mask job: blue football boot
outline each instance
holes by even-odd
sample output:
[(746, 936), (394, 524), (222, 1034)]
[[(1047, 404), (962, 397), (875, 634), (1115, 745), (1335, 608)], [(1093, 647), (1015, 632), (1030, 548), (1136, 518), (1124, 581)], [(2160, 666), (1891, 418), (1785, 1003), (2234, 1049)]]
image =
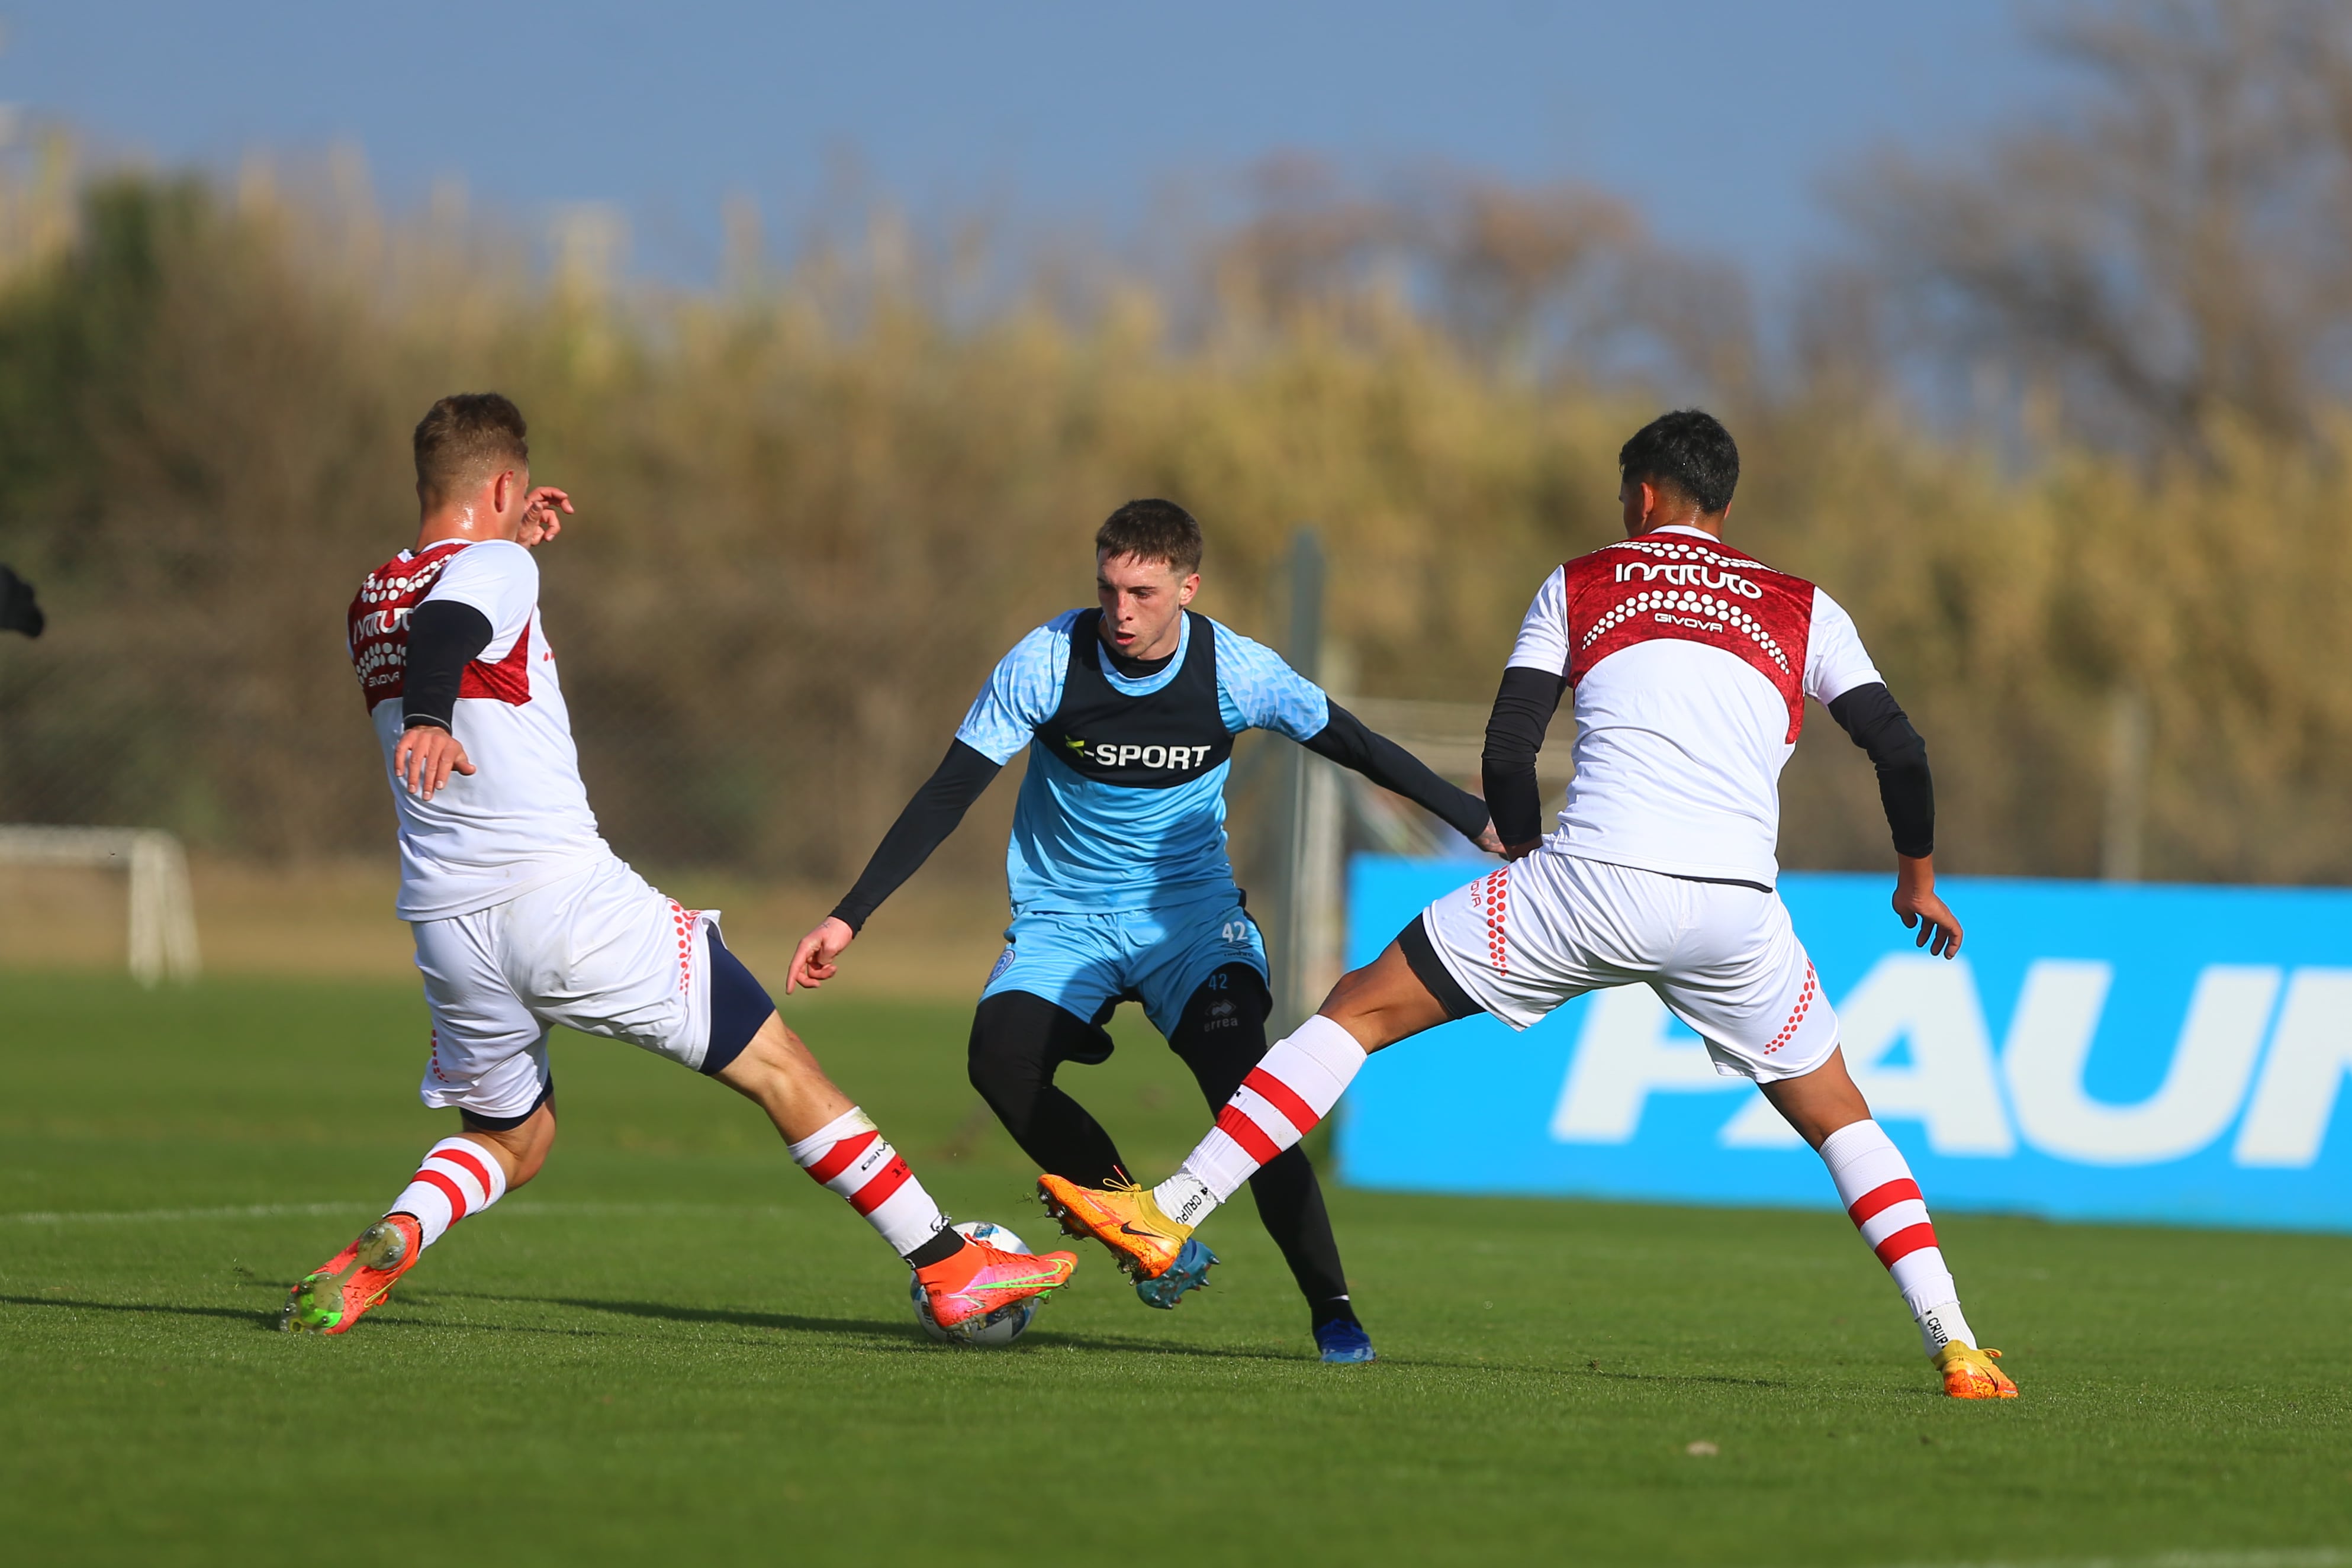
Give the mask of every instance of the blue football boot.
[(1135, 1283), (1136, 1293), (1146, 1305), (1161, 1310), (1173, 1310), (1186, 1292), (1205, 1286), (1208, 1271), (1218, 1260), (1214, 1254), (1195, 1238), (1186, 1238), (1174, 1262), (1158, 1277), (1138, 1279)]
[(1377, 1358), (1370, 1338), (1360, 1322), (1347, 1320), (1335, 1320), (1316, 1325), (1314, 1334), (1323, 1363), (1339, 1364), (1370, 1363)]

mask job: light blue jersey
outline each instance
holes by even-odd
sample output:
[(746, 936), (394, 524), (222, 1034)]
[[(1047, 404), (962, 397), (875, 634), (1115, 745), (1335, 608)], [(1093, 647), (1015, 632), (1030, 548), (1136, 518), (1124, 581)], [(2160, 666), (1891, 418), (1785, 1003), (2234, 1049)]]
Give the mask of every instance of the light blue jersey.
[[(1087, 612), (1071, 611), (1031, 632), (999, 663), (957, 732), (957, 738), (1002, 766), (1025, 747), (1034, 747), (1018, 800), (1007, 859), (1007, 882), (1015, 915), (1147, 910), (1231, 898), (1234, 886), (1224, 832), (1226, 763), (1167, 789), (1130, 787), (1087, 777), (1054, 755), (1053, 745), (1076, 743), (1039, 735), (1061, 707), (1072, 654), (1072, 627)], [(1330, 722), (1328, 696), (1271, 650), (1207, 618), (1186, 615), (1176, 653), (1164, 668), (1140, 679), (1128, 679), (1104, 658), (1101, 676), (1123, 696), (1148, 697), (1177, 680), (1192, 656), (1196, 625), (1213, 630), (1217, 707), (1228, 735), (1263, 727), (1304, 743)]]

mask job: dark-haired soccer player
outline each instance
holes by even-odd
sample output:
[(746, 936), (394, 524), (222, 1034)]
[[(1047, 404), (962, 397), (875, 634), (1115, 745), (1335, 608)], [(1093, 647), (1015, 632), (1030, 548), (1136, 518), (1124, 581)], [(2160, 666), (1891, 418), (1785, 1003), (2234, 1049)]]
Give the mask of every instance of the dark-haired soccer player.
[(950, 1327), (1064, 1284), (1076, 1260), (998, 1251), (958, 1234), (869, 1119), (830, 1081), (719, 935), (718, 912), (688, 910), (656, 891), (606, 846), (587, 801), (551, 650), (540, 617), (534, 547), (556, 538), (572, 505), (563, 490), (530, 486), (525, 421), (506, 397), (482, 392), (441, 399), (416, 426), (414, 444), (421, 519), (416, 543), (369, 574), (349, 611), (349, 645), (395, 798), (402, 873), (397, 913), (411, 922), (434, 1029), (421, 1096), (427, 1106), (456, 1108), (463, 1131), (433, 1145), (383, 1217), (292, 1289), (281, 1325), (293, 1331), (347, 1333), (450, 1227), (535, 1176), (552, 1146), (556, 1120), (547, 1042), (552, 1024), (629, 1042), (714, 1078), (761, 1105), (809, 1175), (845, 1198), (918, 1273), (938, 1322)]
[[(1202, 1218), (1328, 1113), (1371, 1051), (1482, 1009), (1522, 1030), (1570, 998), (1597, 988), (1643, 982), (1703, 1038), (1718, 1072), (1748, 1078), (1819, 1153), (1853, 1223), (1895, 1279), (1950, 1396), (2014, 1397), (2015, 1386), (1976, 1343), (1908, 1165), (1875, 1123), (1839, 1054), (1839, 1025), (1775, 891), (1779, 775), (1794, 747), (1808, 695), (1820, 702), (1874, 760), (1899, 864), (1893, 907), (1935, 954), (1956, 956), (1963, 932), (1934, 890), (1932, 790), (1925, 747), (1868, 659), (1850, 618), (1825, 592), (1722, 544), (1739, 461), (1729, 433), (1704, 412), (1664, 414), (1627, 441), (1620, 455), (1624, 539), (1565, 563), (1536, 593), (1497, 694), (1484, 755), (1486, 795), (1511, 863), (1430, 904), (1370, 966), (1342, 977), (1317, 1016), (1271, 1049), (1175, 1176), (1157, 1187), (1084, 1187), (1049, 1173), (1039, 1183), (1065, 1226), (1101, 1239), (1138, 1273), (1171, 1268)], [(1575, 691), (1574, 780), (1553, 835), (1542, 840), (1535, 761), (1549, 717), (1570, 688)]]
[[(1063, 1062), (1100, 1063), (1113, 1048), (1104, 1026), (1121, 999), (1137, 999), (1215, 1105), (1228, 1098), (1265, 1051), (1266, 962), (1256, 925), (1245, 912), (1226, 856), (1223, 789), (1235, 735), (1253, 727), (1276, 731), (1417, 802), (1476, 842), (1499, 853), (1483, 801), (1437, 778), (1402, 748), (1371, 732), (1270, 650), (1187, 608), (1198, 589), (1202, 535), (1185, 509), (1167, 500), (1134, 500), (1112, 514), (1095, 537), (1099, 609), (1067, 612), (1026, 635), (995, 668), (933, 777), (918, 791), (835, 912), (800, 942), (787, 984), (821, 984), (869, 915), (945, 839), (1005, 763), (1030, 749), (1006, 862), (1013, 920), (977, 1010), (969, 1046), (969, 1077), (1017, 1142), (1042, 1167), (1089, 1186), (1118, 1179), (1124, 1169), (1110, 1135), (1054, 1081)], [(1316, 1176), (1301, 1150), (1268, 1159), (1250, 1180), (1261, 1216), (1309, 1303), (1314, 1335), (1325, 1361), (1370, 1361), (1373, 1351), (1351, 1302)], [(1215, 1260), (1197, 1243), (1138, 1284), (1147, 1303), (1171, 1308)]]

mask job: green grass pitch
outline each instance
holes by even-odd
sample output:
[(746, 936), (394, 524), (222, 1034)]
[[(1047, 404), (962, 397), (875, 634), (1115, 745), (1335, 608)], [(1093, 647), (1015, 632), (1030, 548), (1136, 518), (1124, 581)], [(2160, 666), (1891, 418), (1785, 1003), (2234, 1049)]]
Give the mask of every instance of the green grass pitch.
[[(2343, 1381), (2352, 1312), (2352, 1239), (2074, 1228), (1947, 1216), (1938, 1223), (1977, 1322), (2006, 1351), (2025, 1397), (1996, 1406), (1941, 1401), (1892, 1288), (1839, 1216), (1334, 1193), (1351, 1280), (1384, 1359), (1363, 1369), (1318, 1364), (1287, 1277), (1244, 1202), (1213, 1223), (1217, 1285), (1170, 1315), (1142, 1309), (1097, 1249), (1019, 1347), (998, 1354), (932, 1347), (911, 1322), (903, 1270), (842, 1205), (798, 1175), (747, 1103), (632, 1049), (566, 1036), (556, 1047), (563, 1134), (541, 1181), (457, 1230), (355, 1333), (332, 1341), (269, 1333), (288, 1281), (335, 1249), (394, 1192), (450, 1120), (414, 1103), (425, 1023), (413, 988), (232, 981), (144, 995), (109, 978), (0, 977), (0, 1552), (11, 1563), (565, 1562), (1953, 1563), (2095, 1560), (2313, 1564), (2351, 1560), (2352, 1433)], [(790, 1016), (951, 1210), (1048, 1239), (1023, 1162), (961, 1082), (962, 1010), (823, 998)], [(1153, 1035), (1135, 1026), (1109, 1066), (1071, 1076), (1143, 1171), (1168, 1166), (1204, 1121), (1196, 1095)]]

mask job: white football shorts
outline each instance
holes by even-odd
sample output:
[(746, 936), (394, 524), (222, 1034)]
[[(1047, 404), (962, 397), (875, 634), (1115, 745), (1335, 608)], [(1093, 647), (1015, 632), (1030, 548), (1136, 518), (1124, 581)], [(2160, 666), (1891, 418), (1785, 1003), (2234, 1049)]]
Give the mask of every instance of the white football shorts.
[(1520, 1030), (1569, 1000), (1592, 989), (1637, 983), (1649, 984), (1670, 1010), (1701, 1036), (1718, 1073), (1769, 1081), (1801, 1076), (1821, 1065), (1839, 1042), (1839, 1024), (1777, 894), (1739, 883), (1700, 882), (1540, 850), (1439, 898), (1420, 917), (1434, 954), (1471, 1002)]
[(549, 1083), (548, 1032), (555, 1025), (631, 1043), (698, 1071), (711, 1038), (709, 928), (718, 912), (687, 910), (655, 889), (624, 862), (610, 856), (508, 902), (462, 915), (411, 923), (433, 1026), (432, 1053), (419, 1092), (427, 1107), (456, 1107), (494, 1123), (524, 1117), (535, 1108)]

